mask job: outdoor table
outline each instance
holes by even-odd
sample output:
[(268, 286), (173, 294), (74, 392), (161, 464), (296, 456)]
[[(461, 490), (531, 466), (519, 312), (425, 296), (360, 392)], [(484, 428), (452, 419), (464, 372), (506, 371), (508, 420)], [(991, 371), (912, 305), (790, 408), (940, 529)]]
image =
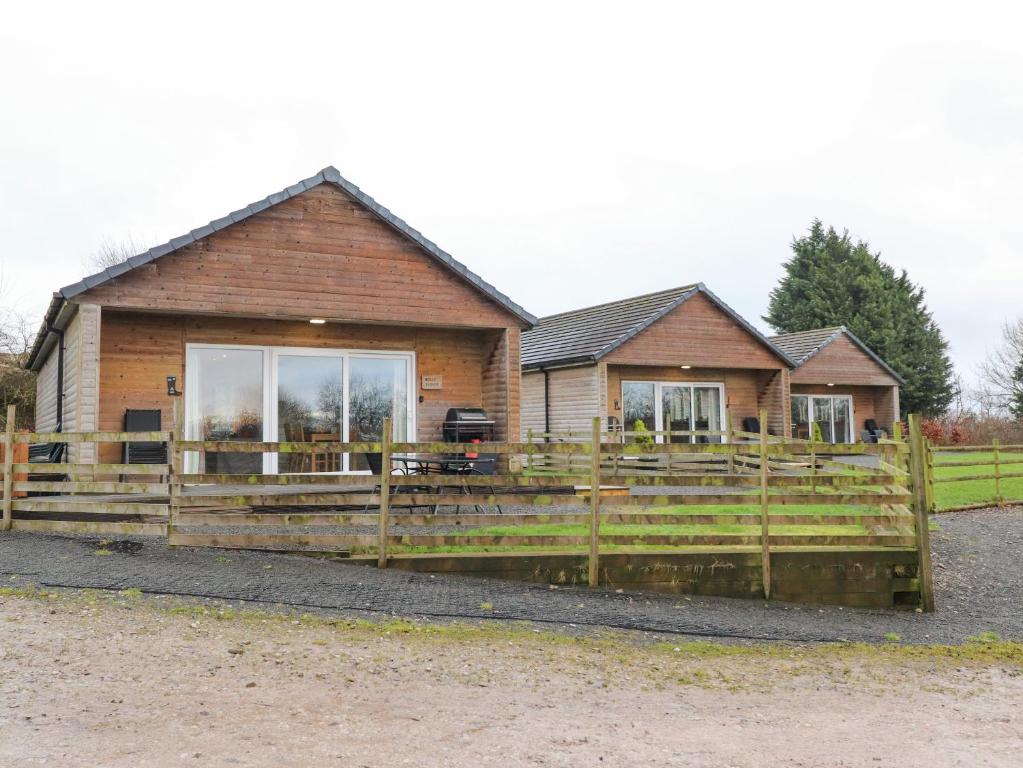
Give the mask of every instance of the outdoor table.
[(495, 462), (495, 458), (435, 457), (412, 454), (391, 454), (391, 461), (400, 465), (404, 473), (412, 475), (419, 474), (423, 475), (434, 474), (466, 474), (482, 465), (490, 468)]
[[(493, 458), (472, 458), (461, 456), (446, 457), (417, 455), (413, 454), (391, 454), (391, 461), (399, 465), (404, 474), (411, 475), (440, 475), (453, 474), (457, 475), (480, 474), (489, 474), (478, 470), (481, 465), (491, 468), (497, 461)], [(459, 491), (468, 495), (472, 495), (472, 490), (465, 486), (459, 486)], [(480, 505), (473, 505), (477, 512), (482, 512)], [(438, 511), (440, 505), (434, 505), (434, 514)], [(490, 488), (491, 494), (495, 489)], [(501, 512), (500, 505), (497, 512)]]

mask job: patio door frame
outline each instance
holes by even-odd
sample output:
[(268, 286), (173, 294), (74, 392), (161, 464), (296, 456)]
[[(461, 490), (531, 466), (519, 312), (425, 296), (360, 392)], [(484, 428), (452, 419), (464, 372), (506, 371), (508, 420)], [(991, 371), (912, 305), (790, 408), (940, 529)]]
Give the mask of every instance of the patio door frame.
[[(723, 382), (681, 381), (658, 381), (629, 379), (621, 381), (621, 402), (623, 415), (625, 411), (624, 389), (627, 384), (646, 385), (654, 385), (654, 404), (655, 426), (654, 431), (659, 432), (664, 431), (663, 396), (663, 388), (668, 387), (677, 387), (688, 388), (690, 392), (691, 429), (687, 431), (694, 431), (695, 419), (693, 388), (716, 388), (719, 392), (719, 424), (723, 426), (719, 431), (726, 431), (722, 428), (725, 423), (726, 411), (725, 386)], [(658, 443), (664, 442), (664, 437), (660, 435), (655, 437)], [(695, 436), (689, 435), (689, 443), (695, 442)], [(720, 436), (720, 442), (726, 442), (726, 437)], [(627, 431), (631, 428), (623, 424)]]
[[(807, 412), (811, 433), (815, 422), (813, 400), (816, 399), (847, 400), (849, 405), (849, 416), (847, 440), (843, 443), (839, 443), (834, 439), (835, 435), (834, 427), (835, 423), (835, 410), (833, 401), (830, 411), (831, 415), (831, 431), (832, 439), (829, 444), (856, 444), (854, 401), (852, 394), (825, 394), (795, 393), (790, 395), (790, 409), (791, 407), (791, 400), (799, 397), (807, 398)], [(792, 428), (796, 427), (793, 419)]]
[[(185, 346), (185, 439), (194, 440), (202, 439), (194, 431), (191, 410), (199, 406), (189, 394), (198, 391), (197, 367), (189, 364), (191, 350), (208, 349), (257, 350), (263, 353), (262, 385), (263, 429), (262, 441), (267, 442), (278, 442), (278, 407), (277, 386), (278, 370), (277, 361), (280, 355), (330, 357), (338, 358), (341, 369), (343, 400), (340, 430), (341, 442), (348, 442), (350, 419), (350, 397), (349, 378), (352, 358), (396, 359), (406, 361), (406, 390), (407, 404), (406, 433), (413, 441), (416, 435), (417, 409), (417, 360), (415, 351), (390, 351), (338, 348), (227, 344), (187, 342)], [(263, 453), (263, 474), (277, 474), (278, 453)], [(186, 463), (188, 473), (198, 473), (198, 454), (191, 452)], [(368, 474), (366, 470), (349, 470), (349, 454), (343, 454), (342, 474)]]

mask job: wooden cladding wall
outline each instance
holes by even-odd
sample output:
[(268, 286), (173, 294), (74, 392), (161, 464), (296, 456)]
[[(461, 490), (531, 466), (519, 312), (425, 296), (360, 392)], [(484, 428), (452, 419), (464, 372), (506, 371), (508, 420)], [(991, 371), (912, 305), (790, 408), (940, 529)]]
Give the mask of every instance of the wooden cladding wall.
[(537, 435), (545, 432), (545, 395), (544, 374), (540, 372), (526, 372), (521, 375), (521, 440), (526, 441), (530, 430)]
[(257, 315), (278, 318), (320, 317), (347, 322), (372, 322), (479, 327), (519, 327), (521, 321), (332, 185), (323, 184), (257, 214), (241, 222), (85, 292), (81, 299), (103, 306), (211, 314)]
[[(589, 439), (592, 432), (592, 418), (599, 415), (599, 399), (597, 365), (549, 370), (549, 391), (550, 431), (554, 433), (573, 433)], [(541, 398), (542, 396), (542, 373), (541, 378)]]
[(57, 425), (57, 403), (58, 399), (57, 380), (58, 356), (55, 349), (49, 355), (40, 369), (36, 379), (36, 394), (34, 427), (37, 432), (51, 432), (55, 430)]
[(784, 362), (730, 316), (702, 294), (697, 294), (604, 358), (606, 363), (645, 365), (688, 365), (712, 368), (778, 369), (785, 366)]
[[(160, 315), (107, 311), (102, 315), (99, 430), (122, 430), (125, 408), (161, 408), (165, 427), (172, 425), (173, 399), (166, 394), (166, 375), (177, 375), (179, 389), (184, 388), (185, 343), (261, 345), (416, 352), (416, 389), (412, 402), (417, 414), (417, 440), (441, 440), (441, 424), (449, 407), (485, 405), (485, 388), (494, 402), (503, 387), (503, 418), (506, 426), (509, 413), (518, 421), (518, 354), (494, 354), (496, 345), (508, 347), (505, 332), (392, 326), (333, 324), (319, 325), (289, 321)], [(442, 390), (422, 390), (422, 375), (442, 376)], [(498, 360), (506, 361), (515, 375), (500, 371)], [(103, 461), (120, 460), (108, 452)], [(518, 349), (517, 329), (513, 329), (514, 343)]]
[(801, 366), (793, 371), (791, 379), (793, 384), (824, 384), (831, 383), (849, 385), (893, 386), (898, 384), (894, 377), (850, 340), (844, 334), (825, 347)]

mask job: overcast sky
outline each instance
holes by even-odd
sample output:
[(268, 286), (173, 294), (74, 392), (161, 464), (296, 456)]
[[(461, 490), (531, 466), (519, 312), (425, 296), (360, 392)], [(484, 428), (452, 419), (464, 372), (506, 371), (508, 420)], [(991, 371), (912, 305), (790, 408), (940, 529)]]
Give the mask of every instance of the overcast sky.
[(207, 3), (76, 3), (66, 6), (18, 4), (5, 10), (0, 35), (0, 254), (7, 301), (40, 315), (54, 290), (81, 277), (83, 260), (107, 237), (156, 245), (331, 165), (537, 316), (700, 280), (758, 326), (792, 239), (816, 216), (863, 239), (926, 288), (929, 304), (952, 346), (952, 357), (968, 378), (1005, 321), (1023, 312), (1023, 49), (1012, 5), (912, 3), (508, 3), (503, 13), (482, 3), (245, 3), (230, 9)]

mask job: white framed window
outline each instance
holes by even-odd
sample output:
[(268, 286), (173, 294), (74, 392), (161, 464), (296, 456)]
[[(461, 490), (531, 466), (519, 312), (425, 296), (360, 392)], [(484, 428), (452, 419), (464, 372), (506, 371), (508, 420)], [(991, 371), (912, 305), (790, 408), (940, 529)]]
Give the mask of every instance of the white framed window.
[[(193, 440), (294, 442), (379, 441), (384, 417), (392, 418), (392, 439), (405, 440), (415, 435), (415, 353), (409, 352), (190, 343), (186, 345), (185, 403), (186, 437)], [(309, 454), (287, 453), (268, 454), (233, 452), (207, 452), (204, 472), (217, 474), (366, 472), (364, 456), (335, 455), (326, 451)], [(185, 456), (189, 472), (198, 472), (198, 453)]]
[[(646, 428), (653, 431), (723, 431), (725, 416), (725, 393), (723, 384), (712, 382), (678, 382), (622, 381), (622, 398), (623, 430), (635, 431), (637, 422), (641, 420)], [(715, 442), (724, 442), (723, 436), (689, 435), (679, 435), (670, 437), (672, 443)], [(657, 437), (658, 442), (663, 442), (663, 437)]]
[(819, 429), (820, 437), (823, 442), (836, 444), (854, 442), (853, 434), (854, 416), (852, 395), (792, 395), (790, 399), (792, 415), (792, 436), (801, 439), (811, 439), (815, 433), (815, 427)]

